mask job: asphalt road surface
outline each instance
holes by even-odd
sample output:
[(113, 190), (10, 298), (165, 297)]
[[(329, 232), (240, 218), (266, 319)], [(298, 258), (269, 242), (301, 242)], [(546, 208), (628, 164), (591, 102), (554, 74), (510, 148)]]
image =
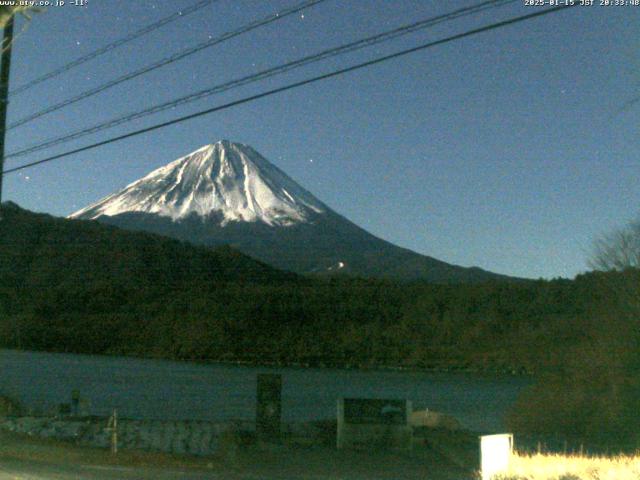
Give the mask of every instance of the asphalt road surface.
[(215, 475), (208, 472), (200, 472), (177, 470), (168, 471), (149, 468), (138, 468), (110, 466), (71, 465), (56, 464), (8, 458), (1, 458), (0, 463), (0, 480), (95, 480), (102, 480), (155, 479), (159, 480), (172, 479), (193, 480), (222, 478), (219, 474)]
[[(338, 480), (338, 477), (313, 474), (304, 476), (286, 474), (280, 475), (272, 473), (263, 475), (253, 473), (213, 472), (190, 470), (170, 470), (144, 467), (140, 468), (115, 466), (71, 465), (57, 464), (10, 458), (0, 458), (0, 480), (147, 480), (261, 480)], [(349, 476), (349, 480), (372, 480), (370, 476), (354, 477)], [(339, 477), (339, 480), (347, 480), (343, 477)]]

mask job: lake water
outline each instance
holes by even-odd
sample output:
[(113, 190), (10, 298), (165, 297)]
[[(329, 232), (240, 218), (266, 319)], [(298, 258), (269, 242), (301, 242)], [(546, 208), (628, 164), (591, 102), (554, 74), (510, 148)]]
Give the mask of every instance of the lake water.
[(503, 429), (503, 415), (522, 389), (531, 382), (527, 378), (460, 373), (445, 373), (299, 368), (265, 368), (115, 357), (0, 350), (0, 393), (20, 399), (27, 406), (44, 411), (60, 403), (69, 402), (72, 389), (79, 389), (82, 396), (90, 400), (90, 414), (107, 415), (115, 407), (121, 416), (133, 418), (215, 420), (255, 418), (256, 378), (257, 373), (280, 373), (283, 377), (282, 399), (284, 421), (290, 421), (335, 418), (337, 397), (349, 397), (410, 399), (416, 409), (425, 407), (453, 415), (467, 428), (481, 432), (497, 432)]

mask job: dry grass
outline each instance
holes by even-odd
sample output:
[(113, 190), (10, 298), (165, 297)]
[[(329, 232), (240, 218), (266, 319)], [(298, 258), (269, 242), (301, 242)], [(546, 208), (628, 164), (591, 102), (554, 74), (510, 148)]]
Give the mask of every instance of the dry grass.
[(519, 454), (514, 454), (508, 474), (497, 478), (506, 480), (640, 480), (640, 453), (632, 456), (597, 457), (574, 455), (550, 454), (535, 454), (531, 455)]

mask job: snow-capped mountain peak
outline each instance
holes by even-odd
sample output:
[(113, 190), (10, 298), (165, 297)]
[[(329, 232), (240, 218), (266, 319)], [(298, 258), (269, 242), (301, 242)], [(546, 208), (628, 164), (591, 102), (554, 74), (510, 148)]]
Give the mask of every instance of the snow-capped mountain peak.
[(326, 212), (326, 206), (249, 146), (223, 140), (207, 145), (152, 172), (122, 189), (71, 215), (71, 218), (95, 219), (101, 216), (113, 216), (129, 212), (148, 213), (170, 218), (175, 221), (195, 214), (202, 217), (221, 215), (223, 225), (232, 222), (261, 222), (274, 226), (286, 226), (308, 221), (313, 215)]

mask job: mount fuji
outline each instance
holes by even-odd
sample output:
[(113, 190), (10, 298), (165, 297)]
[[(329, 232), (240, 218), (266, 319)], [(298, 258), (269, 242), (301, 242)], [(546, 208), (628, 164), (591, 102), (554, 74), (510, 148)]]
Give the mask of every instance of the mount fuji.
[(207, 145), (152, 172), (122, 189), (73, 214), (69, 218), (96, 220), (130, 230), (148, 231), (198, 244), (214, 246), (228, 244), (253, 257), (279, 268), (300, 273), (342, 273), (360, 276), (409, 280), (419, 279), (441, 283), (505, 280), (510, 278), (474, 267), (468, 268), (452, 265), (397, 246), (374, 236), (332, 210), (249, 146), (223, 140), (213, 144)]

